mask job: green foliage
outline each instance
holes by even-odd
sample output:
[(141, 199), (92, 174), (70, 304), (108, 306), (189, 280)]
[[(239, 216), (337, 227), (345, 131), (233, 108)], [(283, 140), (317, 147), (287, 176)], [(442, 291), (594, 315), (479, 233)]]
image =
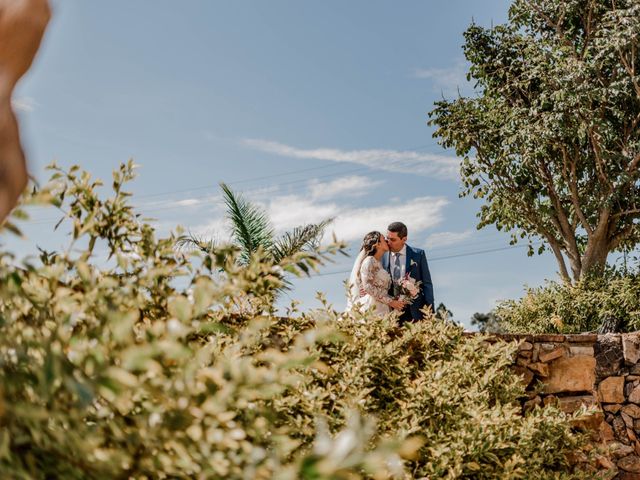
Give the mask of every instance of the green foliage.
[(504, 333), (503, 328), (500, 323), (500, 319), (496, 316), (495, 311), (491, 311), (487, 313), (475, 312), (471, 319), (471, 325), (476, 328), (478, 332), (485, 333)]
[(309, 224), (297, 227), (290, 232), (286, 232), (276, 239), (267, 251), (271, 255), (273, 262), (278, 263), (300, 251), (313, 250), (318, 248), (326, 227), (333, 221), (329, 219), (316, 224)]
[[(609, 252), (635, 245), (639, 241), (640, 161), (640, 82), (637, 67), (640, 63), (640, 3), (636, 0), (609, 1), (605, 0), (515, 0), (510, 8), (508, 23), (485, 28), (472, 24), (465, 33), (464, 51), (470, 66), (468, 78), (475, 83), (477, 96), (438, 101), (430, 115), (430, 124), (437, 126), (434, 135), (461, 157), (462, 194), (484, 200), (479, 212), (479, 227), (494, 225), (500, 230), (512, 231), (512, 244), (525, 238), (529, 241), (529, 254), (549, 248), (554, 253), (564, 280), (576, 281), (604, 267)], [(540, 240), (543, 246), (534, 249)]]
[(244, 199), (243, 197), (235, 194), (226, 184), (222, 183), (221, 188), (223, 192), (224, 201), (227, 207), (228, 215), (231, 222), (233, 236), (240, 247), (242, 251), (242, 260), (248, 261), (249, 257), (260, 248), (267, 250), (272, 246), (274, 233), (266, 213), (257, 206)]
[(572, 435), (563, 415), (555, 410), (538, 409), (523, 418), (519, 401), (525, 392), (519, 379), (509, 370), (516, 345), (500, 343), (489, 345), (482, 336), (465, 337), (460, 327), (434, 318), (399, 329), (393, 318), (374, 321), (369, 315), (351, 317), (339, 316), (332, 317), (346, 341), (317, 345), (318, 364), (312, 376), (299, 385), (303, 401), (286, 398), (277, 399), (276, 406), (285, 416), (287, 424), (293, 424), (300, 438), (307, 442), (311, 435), (313, 415), (320, 411), (330, 415), (328, 420), (333, 428), (342, 428), (348, 411), (358, 408), (376, 416), (380, 437), (400, 436), (420, 439), (420, 450), (409, 463), (410, 478), (472, 478), (476, 479), (529, 478), (530, 472), (535, 472), (535, 478), (572, 478), (565, 460), (567, 452), (578, 447), (581, 441)]
[(511, 333), (578, 333), (602, 331), (634, 331), (640, 329), (640, 274), (636, 272), (626, 273), (609, 271), (607, 275), (600, 277), (589, 277), (575, 285), (553, 282), (547, 282), (544, 286), (527, 289), (525, 296), (520, 299), (505, 301), (498, 305), (496, 312), (501, 326)]
[[(328, 479), (387, 478), (530, 478), (578, 478), (565, 459), (583, 440), (571, 432), (568, 417), (552, 408), (521, 415), (519, 399), (525, 394), (518, 378), (508, 370), (516, 345), (485, 343), (482, 337), (466, 338), (459, 327), (435, 319), (399, 329), (393, 318), (381, 319), (369, 312), (351, 316), (339, 315), (328, 306), (293, 319), (274, 317), (273, 293), (283, 287), (285, 270), (300, 274), (321, 264), (341, 247), (337, 245), (284, 257), (277, 263), (260, 248), (242, 263), (236, 246), (220, 246), (206, 253), (175, 251), (175, 237), (157, 239), (153, 228), (137, 217), (122, 186), (134, 176), (131, 162), (114, 174), (113, 195), (103, 200), (96, 192), (97, 183), (75, 167), (66, 172), (56, 168), (55, 182), (38, 195), (62, 207), (72, 224), (72, 247), (62, 252), (42, 252), (39, 265), (16, 266), (8, 254), (0, 257), (0, 477), (5, 478), (97, 478)], [(107, 252), (107, 263), (96, 255), (101, 249)]]

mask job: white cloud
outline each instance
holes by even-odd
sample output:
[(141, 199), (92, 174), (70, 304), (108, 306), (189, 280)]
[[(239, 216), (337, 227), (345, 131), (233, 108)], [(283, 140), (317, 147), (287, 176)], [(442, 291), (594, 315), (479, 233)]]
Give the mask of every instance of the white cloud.
[(314, 223), (332, 217), (336, 217), (340, 211), (339, 205), (335, 203), (320, 203), (307, 196), (289, 195), (274, 197), (265, 206), (269, 216), (276, 230), (283, 231), (303, 224)]
[[(331, 233), (335, 232), (337, 238), (348, 242), (361, 240), (368, 231), (378, 230), (384, 232), (388, 224), (394, 221), (402, 221), (408, 225), (410, 239), (422, 231), (439, 225), (443, 219), (443, 209), (449, 203), (444, 197), (420, 197), (401, 202), (396, 200), (376, 206), (362, 207), (346, 206), (341, 203), (315, 200), (308, 195), (284, 195), (271, 198), (268, 202), (261, 204), (266, 211), (276, 231), (282, 232), (304, 224), (314, 223), (333, 217), (334, 221), (327, 230), (326, 240), (331, 238)], [(216, 212), (208, 221), (193, 225), (183, 224), (187, 230), (197, 235), (213, 236), (229, 234), (229, 225), (222, 212)]]
[(327, 230), (335, 232), (338, 239), (347, 241), (360, 240), (368, 232), (374, 230), (385, 231), (388, 224), (394, 221), (402, 221), (408, 225), (410, 235), (436, 226), (442, 222), (442, 211), (449, 202), (443, 197), (418, 197), (405, 202), (395, 202), (364, 208), (347, 207), (333, 203), (317, 203), (306, 197), (298, 196), (284, 196), (273, 199), (266, 208), (277, 230), (286, 230), (302, 224), (317, 222), (330, 217), (335, 217), (334, 223)]
[(210, 219), (207, 223), (200, 225), (192, 230), (191, 231), (195, 234), (201, 236), (214, 237), (218, 237), (227, 238), (227, 232), (229, 231), (230, 227), (229, 223), (227, 219), (221, 216)]
[(385, 204), (380, 206), (349, 210), (338, 215), (333, 227), (339, 239), (348, 240), (361, 240), (367, 232), (374, 230), (386, 231), (387, 225), (394, 221), (401, 221), (406, 224), (409, 230), (409, 239), (416, 233), (436, 226), (442, 222), (442, 211), (448, 203), (447, 199), (436, 197), (418, 197), (403, 203)]
[[(209, 215), (212, 211), (221, 212), (225, 207), (223, 196), (219, 193), (210, 194), (208, 193), (197, 196), (191, 191), (186, 198), (180, 198), (178, 197), (147, 201), (137, 204), (136, 208), (142, 209), (146, 212), (158, 212), (168, 210), (179, 210), (183, 209), (186, 212), (192, 213), (197, 210), (206, 209)], [(276, 185), (245, 190), (231, 186), (234, 193), (254, 203), (259, 203), (272, 197), (280, 191), (280, 187)]]
[(404, 151), (381, 149), (355, 150), (343, 150), (331, 148), (307, 149), (302, 149), (274, 141), (259, 139), (243, 139), (243, 144), (251, 148), (265, 152), (287, 157), (359, 164), (373, 169), (425, 176), (434, 176), (442, 179), (457, 180), (458, 176), (459, 161), (456, 157), (413, 151)]
[(38, 104), (33, 98), (29, 97), (18, 97), (11, 100), (12, 107), (17, 111), (28, 113), (33, 112)]
[(247, 190), (243, 190), (240, 188), (236, 188), (232, 185), (230, 186), (235, 193), (240, 195), (252, 202), (259, 202), (267, 200), (278, 194), (280, 191), (280, 186), (276, 185), (261, 187), (252, 188)]
[(438, 91), (442, 91), (445, 95), (454, 96), (458, 94), (458, 89), (462, 94), (472, 92), (472, 85), (466, 80), (467, 66), (463, 60), (458, 60), (455, 64), (447, 68), (416, 68), (411, 75), (415, 78), (430, 80), (434, 89)]
[(220, 209), (222, 205), (222, 200), (220, 195), (216, 194), (214, 195), (206, 195), (199, 197), (194, 197), (167, 199), (144, 202), (137, 205), (136, 207), (145, 211), (146, 212), (155, 212), (167, 210), (184, 209), (193, 210), (202, 207)]
[(161, 220), (156, 218), (152, 218), (149, 222), (155, 228), (156, 232), (159, 237), (164, 237), (168, 236), (171, 232), (175, 233), (179, 223), (175, 221), (171, 220)]
[(327, 199), (339, 196), (347, 196), (354, 197), (363, 195), (384, 182), (377, 180), (378, 181), (362, 176), (348, 176), (328, 182), (320, 182), (317, 180), (312, 180), (309, 185), (310, 193), (314, 199)]
[(462, 232), (439, 232), (429, 235), (426, 240), (426, 246), (431, 249), (439, 247), (448, 246), (458, 244), (463, 242), (472, 236), (474, 232), (473, 230), (466, 230)]
[(189, 206), (198, 205), (203, 202), (202, 201), (201, 199), (189, 198), (187, 199), (179, 200), (175, 202), (175, 206)]
[[(361, 176), (351, 176), (322, 183), (317, 179), (309, 181), (306, 185), (307, 189), (304, 193), (290, 194), (283, 194), (271, 189), (251, 193), (247, 198), (264, 208), (277, 234), (301, 225), (318, 222), (330, 218), (335, 219), (327, 230), (326, 238), (330, 239), (333, 231), (340, 240), (348, 241), (361, 240), (366, 233), (373, 230), (385, 231), (388, 224), (394, 221), (403, 221), (409, 226), (410, 238), (416, 238), (416, 234), (440, 224), (443, 219), (443, 209), (449, 202), (443, 197), (431, 197), (427, 196), (404, 200), (397, 198), (374, 200), (382, 203), (378, 205), (356, 206), (344, 200), (344, 198), (361, 195), (384, 182)], [(185, 219), (183, 224), (187, 230), (197, 235), (228, 235), (229, 225), (225, 219), (224, 206), (209, 201), (213, 208), (207, 212), (205, 220), (199, 219), (192, 223)], [(196, 199), (190, 198), (180, 201), (188, 205), (194, 204)], [(336, 197), (341, 197), (341, 201), (336, 201)]]

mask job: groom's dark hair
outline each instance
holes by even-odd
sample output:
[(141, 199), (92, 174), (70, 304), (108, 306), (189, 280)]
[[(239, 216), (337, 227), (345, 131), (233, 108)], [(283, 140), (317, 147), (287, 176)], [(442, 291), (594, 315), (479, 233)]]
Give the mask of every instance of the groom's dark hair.
[(408, 233), (408, 230), (405, 224), (401, 222), (393, 222), (388, 226), (387, 230), (391, 232), (397, 233), (398, 237), (403, 238), (407, 237)]

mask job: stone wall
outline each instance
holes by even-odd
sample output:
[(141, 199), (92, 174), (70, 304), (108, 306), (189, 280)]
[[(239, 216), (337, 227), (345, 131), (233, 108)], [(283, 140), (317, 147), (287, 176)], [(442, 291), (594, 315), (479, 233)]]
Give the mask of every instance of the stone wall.
[(529, 393), (524, 403), (525, 409), (554, 404), (567, 413), (572, 413), (583, 405), (593, 409), (594, 413), (585, 418), (583, 426), (591, 431), (595, 441), (604, 443), (609, 447), (610, 455), (599, 459), (600, 467), (618, 469), (616, 479), (640, 479), (640, 333), (596, 335), (589, 334), (575, 335), (494, 335), (491, 340), (521, 341), (514, 369), (521, 375)]

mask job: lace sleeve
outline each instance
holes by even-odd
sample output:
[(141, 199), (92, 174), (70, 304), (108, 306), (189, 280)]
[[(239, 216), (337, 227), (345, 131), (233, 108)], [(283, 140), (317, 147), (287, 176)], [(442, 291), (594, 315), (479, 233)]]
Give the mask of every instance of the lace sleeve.
[(366, 293), (378, 301), (388, 305), (393, 299), (388, 293), (389, 284), (383, 281), (378, 274), (378, 271), (382, 268), (380, 263), (372, 257), (367, 257), (362, 263), (360, 271), (362, 287)]

